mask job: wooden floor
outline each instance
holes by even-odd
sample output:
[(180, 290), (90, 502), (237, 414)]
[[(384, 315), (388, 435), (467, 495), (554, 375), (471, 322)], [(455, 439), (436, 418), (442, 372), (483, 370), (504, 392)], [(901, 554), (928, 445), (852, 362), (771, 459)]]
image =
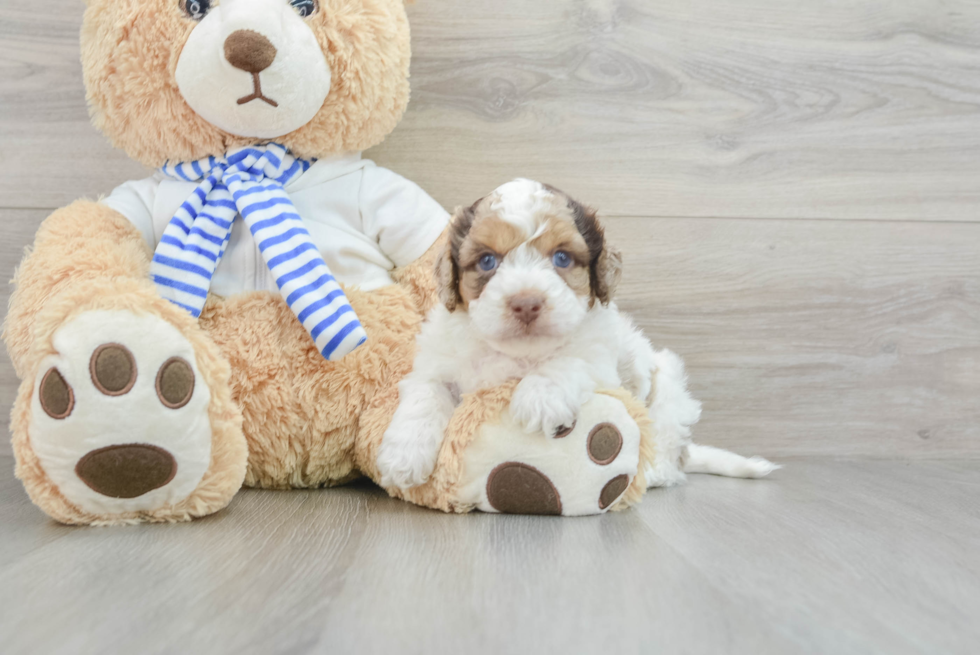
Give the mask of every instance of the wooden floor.
[[(697, 476), (688, 487), (651, 493), (639, 508), (616, 516), (571, 520), (484, 516), (448, 517), (388, 499), (370, 485), (296, 494), (243, 491), (225, 513), (189, 525), (127, 529), (71, 529), (55, 525), (34, 508), (13, 476), (9, 444), (0, 442), (0, 653), (435, 652), (976, 653), (980, 582), (980, 4), (967, 0), (864, 0), (820, 4), (805, 0), (499, 0), (493, 3), (417, 0), (408, 7), (413, 29), (413, 102), (397, 131), (367, 156), (419, 183), (450, 209), (518, 175), (550, 182), (598, 208), (627, 263), (619, 300), (658, 345), (674, 348), (688, 362), (692, 388), (706, 407), (697, 440), (766, 456), (788, 464), (769, 481), (747, 482)], [(0, 271), (9, 276), (44, 216), (78, 197), (95, 197), (146, 173), (89, 126), (78, 60), (79, 0), (0, 0)], [(7, 360), (0, 365), (0, 405), (10, 406), (18, 382)]]
[(211, 655), (246, 653), (766, 653), (899, 654), (975, 653), (980, 633), (980, 524), (977, 520), (980, 468), (972, 461), (851, 461), (811, 457), (792, 460), (770, 480), (746, 482), (699, 475), (686, 487), (651, 492), (636, 510), (599, 517), (568, 519), (482, 515), (451, 517), (396, 501), (367, 485), (315, 492), (243, 491), (225, 512), (190, 524), (114, 529), (78, 529), (55, 525), (32, 508), (5, 466), (0, 473), (0, 650), (4, 653), (207, 653)]

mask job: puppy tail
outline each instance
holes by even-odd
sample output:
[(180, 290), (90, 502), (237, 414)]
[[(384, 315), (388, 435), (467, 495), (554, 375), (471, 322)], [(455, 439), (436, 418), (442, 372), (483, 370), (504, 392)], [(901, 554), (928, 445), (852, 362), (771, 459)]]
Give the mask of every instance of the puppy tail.
[(738, 478), (761, 478), (782, 467), (761, 457), (745, 457), (723, 449), (691, 443), (687, 448), (687, 456), (682, 466), (685, 473), (703, 473)]

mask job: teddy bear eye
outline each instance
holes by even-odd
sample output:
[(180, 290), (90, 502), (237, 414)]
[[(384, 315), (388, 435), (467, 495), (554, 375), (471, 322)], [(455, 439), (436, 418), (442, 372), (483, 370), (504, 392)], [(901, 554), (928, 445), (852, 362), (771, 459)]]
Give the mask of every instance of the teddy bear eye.
[(187, 16), (195, 20), (202, 20), (212, 7), (212, 0), (179, 0), (182, 9)]
[(306, 18), (312, 16), (317, 11), (318, 7), (317, 0), (290, 0), (290, 4), (302, 18)]

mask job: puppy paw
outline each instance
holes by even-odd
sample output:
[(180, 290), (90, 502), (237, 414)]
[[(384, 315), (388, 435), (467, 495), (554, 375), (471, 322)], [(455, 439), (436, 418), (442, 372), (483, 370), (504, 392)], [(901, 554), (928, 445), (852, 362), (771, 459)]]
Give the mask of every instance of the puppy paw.
[(519, 383), (512, 398), (510, 407), (511, 415), (524, 431), (530, 433), (541, 431), (550, 437), (563, 436), (574, 426), (580, 407), (578, 400), (570, 395), (557, 384), (543, 376), (528, 376)]
[(377, 460), (377, 464), (383, 487), (394, 487), (405, 490), (425, 483), (433, 472), (438, 455), (438, 446), (442, 439), (442, 434), (437, 433), (431, 426), (421, 422), (393, 423), (385, 433)]

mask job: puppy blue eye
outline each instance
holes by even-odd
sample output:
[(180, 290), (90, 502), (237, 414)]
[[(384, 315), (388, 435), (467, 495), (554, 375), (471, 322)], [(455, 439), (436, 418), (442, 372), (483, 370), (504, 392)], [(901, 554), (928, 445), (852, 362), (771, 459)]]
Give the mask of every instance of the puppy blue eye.
[(318, 7), (317, 0), (290, 0), (290, 4), (302, 18), (306, 18), (312, 16), (316, 11)]
[(484, 271), (490, 271), (496, 268), (497, 264), (497, 259), (495, 255), (488, 253), (483, 255), (480, 259), (478, 264), (480, 269)]
[(201, 20), (210, 11), (212, 3), (211, 0), (180, 0), (181, 7), (187, 16), (195, 20)]
[(567, 252), (563, 251), (556, 251), (553, 256), (553, 262), (556, 267), (561, 268), (566, 268), (571, 265), (572, 261), (571, 256)]

